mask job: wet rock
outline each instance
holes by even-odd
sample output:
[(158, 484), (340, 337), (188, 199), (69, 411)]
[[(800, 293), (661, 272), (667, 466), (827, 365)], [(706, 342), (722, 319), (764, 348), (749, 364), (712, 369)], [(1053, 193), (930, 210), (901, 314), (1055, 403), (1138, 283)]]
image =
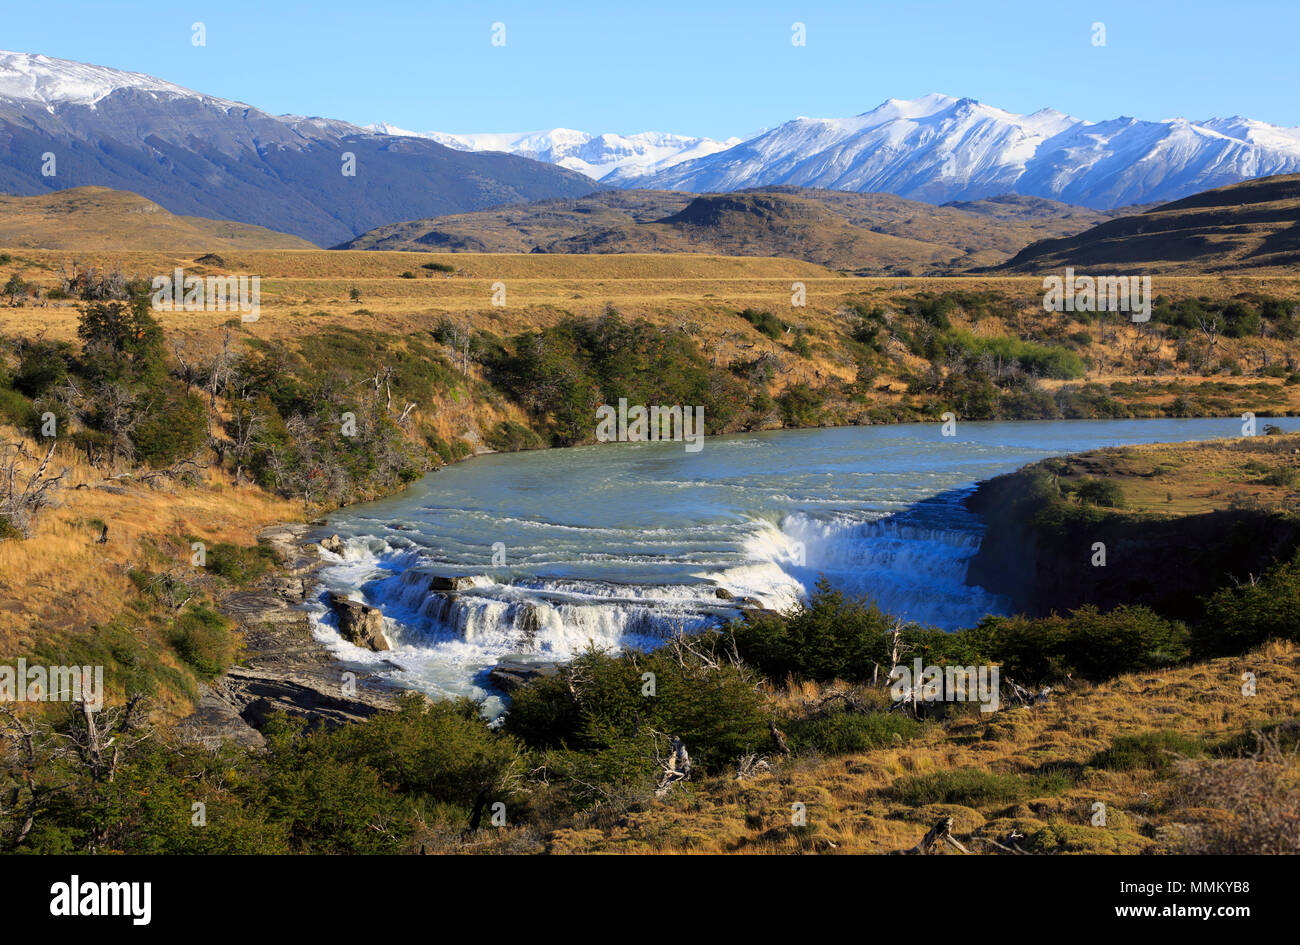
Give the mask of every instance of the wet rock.
[(718, 599), (726, 600), (730, 600), (734, 598), (734, 596), (728, 589), (721, 587), (717, 587), (715, 590), (715, 594)]
[(340, 635), (347, 641), (374, 651), (386, 651), (391, 648), (383, 632), (383, 618), (381, 610), (350, 599), (338, 592), (331, 592), (328, 598), (330, 607), (338, 617)]
[(465, 576), (453, 576), (431, 575), (429, 590), (437, 592), (459, 591), (473, 588), (475, 582), (473, 577)]
[(540, 617), (536, 605), (531, 603), (521, 604), (520, 610), (517, 616), (516, 625), (520, 630), (523, 642), (529, 646), (533, 644), (541, 627)]
[(331, 553), (341, 556), (344, 552), (344, 542), (337, 533), (327, 538), (321, 540), (319, 544), (322, 549)]
[(548, 678), (557, 676), (559, 672), (559, 664), (551, 662), (535, 663), (519, 660), (503, 659), (488, 673), (491, 684), (505, 692), (510, 693), (538, 678)]

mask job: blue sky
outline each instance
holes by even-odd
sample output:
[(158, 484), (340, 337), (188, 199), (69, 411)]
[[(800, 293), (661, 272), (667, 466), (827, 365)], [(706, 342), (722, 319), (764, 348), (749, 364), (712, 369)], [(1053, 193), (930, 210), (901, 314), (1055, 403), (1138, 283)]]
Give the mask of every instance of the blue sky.
[[(518, 131), (564, 126), (595, 132), (670, 131), (716, 137), (744, 135), (798, 116), (839, 117), (861, 113), (889, 98), (910, 98), (937, 90), (1026, 113), (1048, 105), (1086, 119), (1246, 116), (1288, 126), (1300, 125), (1295, 43), (1300, 31), (1300, 1), (1238, 0), (1230, 4), (1197, 0), (1096, 0), (863, 2), (663, 0), (652, 3), (458, 3), (340, 0), (293, 2), (230, 0), (82, 2), (7, 3), (0, 25), (0, 46), (143, 72), (278, 113), (323, 115), (364, 124), (382, 120), (413, 130)], [(198, 49), (191, 43), (191, 23), (206, 25), (207, 45)], [(806, 23), (807, 46), (791, 45), (793, 22)], [(492, 46), (492, 25), (505, 23), (505, 46)], [(1091, 43), (1095, 22), (1105, 23), (1106, 46)]]

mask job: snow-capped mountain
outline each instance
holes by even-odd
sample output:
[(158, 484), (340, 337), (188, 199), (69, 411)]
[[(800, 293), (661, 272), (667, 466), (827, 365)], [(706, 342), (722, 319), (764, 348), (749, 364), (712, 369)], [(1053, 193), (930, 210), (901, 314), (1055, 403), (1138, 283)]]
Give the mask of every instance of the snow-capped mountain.
[(539, 132), (492, 134), (454, 134), (438, 132), (417, 133), (381, 123), (367, 127), (377, 133), (428, 138), (449, 147), (465, 151), (500, 151), (561, 166), (608, 184), (618, 185), (621, 179), (656, 173), (682, 162), (711, 155), (739, 143), (741, 139), (735, 138), (724, 141), (659, 132), (647, 132), (629, 135), (607, 134), (594, 135), (570, 129), (558, 128)]
[(47, 105), (65, 104), (92, 105), (116, 91), (129, 89), (171, 97), (206, 97), (177, 85), (140, 73), (126, 72), (105, 67), (31, 54), (0, 51), (0, 98), (41, 103)]
[(862, 115), (844, 119), (798, 118), (722, 151), (647, 174), (619, 177), (618, 186), (710, 192), (783, 184), (863, 192), (884, 192), (935, 203), (976, 199), (1011, 192), (1104, 209), (1137, 203), (1169, 200), (1252, 177), (1300, 171), (1300, 129), (1281, 128), (1242, 118), (1146, 121), (1126, 117), (1094, 124), (1048, 109), (1023, 116), (974, 101), (935, 94), (912, 100), (890, 100)]
[(136, 192), (175, 213), (253, 223), (332, 246), (377, 226), (408, 218), (468, 211), (513, 202), (580, 196), (595, 189), (592, 180), (569, 170), (506, 154), (469, 153), (426, 140), (375, 134), (350, 123), (325, 118), (267, 114), (249, 105), (207, 95), (150, 76), (32, 54), (0, 51), (0, 191), (26, 196), (88, 184)]

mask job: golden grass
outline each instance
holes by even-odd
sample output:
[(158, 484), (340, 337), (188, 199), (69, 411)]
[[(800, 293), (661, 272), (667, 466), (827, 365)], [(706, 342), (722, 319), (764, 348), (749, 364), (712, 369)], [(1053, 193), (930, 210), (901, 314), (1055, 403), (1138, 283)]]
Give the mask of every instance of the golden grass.
[[(1065, 481), (1099, 477), (1109, 479), (1121, 486), (1127, 506), (1116, 513), (1141, 512), (1171, 515), (1194, 515), (1225, 509), (1244, 500), (1272, 509), (1297, 509), (1297, 486), (1300, 482), (1300, 435), (1287, 435), (1215, 440), (1199, 443), (1143, 444), (1092, 451), (1070, 456), (1068, 470), (1059, 475)], [(1261, 418), (1256, 420), (1258, 433), (1269, 420)]]
[[(145, 564), (160, 551), (175, 557), (169, 566), (189, 567), (189, 534), (211, 542), (254, 543), (259, 528), (274, 522), (300, 519), (301, 506), (274, 498), (254, 486), (234, 487), (225, 476), (208, 470), (196, 487), (161, 482), (148, 486), (129, 476), (108, 479), (67, 448), (60, 448), (51, 464), (52, 472), (67, 471), (56, 494), (60, 505), (39, 514), (31, 539), (0, 541), (0, 652), (11, 657), (27, 652), (38, 639), (83, 631), (120, 613), (135, 593), (126, 572)], [(100, 531), (94, 520), (108, 524), (108, 543), (97, 544)], [(17, 434), (0, 430), (0, 440), (13, 442)], [(29, 450), (35, 455), (37, 445), (29, 443)]]
[[(1209, 740), (1224, 739), (1294, 714), (1300, 701), (1300, 646), (1277, 641), (1245, 655), (1152, 673), (1129, 674), (1103, 684), (1055, 693), (1048, 705), (1005, 709), (989, 717), (974, 712), (933, 729), (925, 739), (903, 746), (826, 759), (810, 756), (781, 763), (774, 773), (740, 783), (727, 773), (696, 782), (663, 803), (603, 823), (600, 815), (548, 838), (552, 852), (775, 853), (811, 852), (884, 853), (911, 848), (940, 816), (953, 816), (959, 836), (981, 828), (993, 837), (1014, 826), (1025, 832), (1056, 824), (1080, 827), (1091, 846), (1136, 852), (1154, 846), (1140, 831), (1176, 837), (1181, 826), (1218, 813), (1179, 806), (1171, 781), (1157, 779), (1149, 770), (1121, 771), (1085, 767), (1071, 786), (1060, 793), (972, 807), (939, 804), (915, 809), (890, 799), (887, 789), (905, 776), (966, 768), (1025, 775), (1085, 765), (1118, 736), (1165, 730)], [(1257, 696), (1243, 696), (1240, 677), (1249, 670), (1258, 680)], [(1090, 826), (1094, 802), (1107, 805), (1107, 827)], [(791, 804), (806, 805), (807, 828), (795, 828)], [(810, 690), (777, 696), (778, 701), (805, 698)], [(982, 852), (990, 848), (977, 839), (968, 846)]]
[(0, 195), (0, 246), (106, 252), (125, 245), (137, 249), (164, 249), (187, 248), (199, 253), (247, 248), (310, 249), (315, 245), (304, 239), (254, 225), (221, 220), (173, 215), (160, 205), (130, 192), (100, 187), (77, 187), (34, 196)]
[[(973, 323), (958, 315), (953, 323), (976, 334), (1007, 335), (1042, 329), (1067, 334), (1088, 331), (1095, 339), (1086, 353), (1099, 361), (1086, 380), (1104, 383), (1120, 380), (1146, 386), (1181, 380), (1195, 386), (1206, 379), (1170, 371), (1149, 375), (1135, 360), (1140, 327), (1123, 322), (1101, 343), (1094, 327), (1042, 309), (1042, 282), (1037, 277), (854, 278), (797, 260), (661, 254), (593, 255), (408, 253), (359, 251), (242, 251), (222, 253), (226, 266), (219, 271), (197, 264), (188, 253), (15, 250), (14, 268), (26, 279), (47, 288), (57, 283), (59, 267), (73, 261), (151, 278), (181, 267), (189, 274), (249, 274), (262, 278), (260, 319), (242, 324), (236, 312), (165, 313), (158, 316), (168, 333), (183, 335), (201, 349), (214, 346), (227, 329), (250, 338), (289, 340), (332, 327), (425, 334), (447, 317), (502, 336), (553, 324), (570, 314), (592, 317), (612, 305), (629, 318), (644, 318), (665, 330), (690, 332), (706, 355), (719, 366), (772, 354), (779, 365), (773, 393), (799, 381), (820, 387), (830, 380), (853, 381), (857, 364), (838, 339), (846, 330), (846, 305), (854, 300), (884, 304), (918, 292), (995, 291), (1011, 300), (1006, 314)], [(1159, 277), (1153, 290), (1176, 298), (1205, 295), (1222, 298), (1249, 291), (1300, 299), (1300, 277), (1253, 274), (1247, 276)], [(0, 308), (0, 333), (74, 340), (78, 314), (76, 302), (55, 302)], [(1285, 386), (1280, 379), (1223, 375), (1212, 379), (1238, 387), (1255, 382), (1269, 385), (1269, 398), (1242, 390), (1223, 410), (1300, 411), (1300, 386)], [(1295, 355), (1278, 339), (1219, 339), (1220, 355), (1239, 361), (1248, 372), (1263, 363), (1278, 364)], [(810, 333), (811, 358), (794, 355), (787, 339), (771, 340), (735, 314), (745, 308), (765, 310)], [(881, 376), (877, 382), (879, 401), (893, 401), (904, 386), (897, 377)], [(1152, 405), (1168, 404), (1176, 394), (1147, 391), (1136, 398)], [(806, 287), (807, 307), (791, 306), (792, 286), (797, 281)], [(421, 269), (424, 262), (455, 266), (454, 275)], [(506, 306), (492, 306), (496, 284), (504, 283)], [(1171, 362), (1176, 352), (1173, 341), (1164, 341), (1158, 354)], [(902, 362), (913, 368), (925, 366), (908, 355)], [(1044, 381), (1049, 390), (1070, 382)]]

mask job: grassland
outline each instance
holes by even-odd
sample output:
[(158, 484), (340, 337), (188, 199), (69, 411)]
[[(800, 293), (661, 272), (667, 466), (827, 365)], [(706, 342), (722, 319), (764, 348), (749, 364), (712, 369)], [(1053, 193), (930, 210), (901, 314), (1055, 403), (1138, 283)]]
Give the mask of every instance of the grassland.
[[(1292, 720), (1300, 697), (1300, 647), (1278, 642), (1247, 654), (1154, 673), (1124, 675), (1105, 683), (1057, 689), (1046, 705), (1005, 709), (990, 718), (975, 712), (928, 728), (905, 744), (829, 757), (812, 752), (782, 763), (770, 774), (742, 781), (729, 771), (691, 785), (665, 803), (615, 815), (599, 811), (540, 839), (544, 849), (557, 853), (889, 853), (910, 850), (941, 817), (954, 817), (954, 834), (973, 852), (1000, 854), (1013, 831), (1022, 836), (1013, 845), (1028, 853), (1174, 853), (1196, 848), (1198, 832), (1234, 823), (1248, 811), (1224, 811), (1221, 800), (1188, 791), (1191, 776), (1201, 765), (1213, 767), (1255, 747), (1250, 732)], [(839, 681), (828, 685), (796, 684), (774, 687), (769, 696), (785, 717), (806, 714), (829, 693), (854, 691)], [(1103, 754), (1127, 739), (1138, 741), (1137, 760), (1119, 762)], [(1252, 672), (1261, 681), (1256, 696), (1242, 696), (1241, 673)], [(1281, 774), (1293, 793), (1300, 773), (1293, 759)], [(1093, 826), (1097, 803), (1106, 805), (1105, 826)], [(795, 824), (794, 804), (806, 805), (806, 825)]]
[[(1120, 319), (1102, 322), (1042, 310), (1042, 281), (1033, 277), (855, 278), (795, 260), (694, 255), (571, 255), (243, 250), (223, 253), (221, 266), (197, 262), (200, 253), (13, 251), (8, 270), (39, 288), (55, 287), (72, 262), (149, 278), (183, 268), (189, 275), (246, 274), (261, 277), (260, 320), (242, 324), (228, 312), (162, 313), (163, 328), (202, 347), (216, 345), (228, 326), (247, 338), (294, 339), (336, 327), (399, 333), (426, 333), (449, 317), (475, 331), (504, 336), (557, 324), (568, 316), (593, 317), (614, 306), (627, 318), (644, 319), (665, 331), (685, 331), (720, 366), (767, 355), (777, 367), (769, 386), (774, 394), (798, 382), (816, 387), (834, 379), (847, 383), (857, 377), (858, 353), (843, 341), (857, 312), (880, 306), (897, 310), (910, 298), (957, 293), (994, 300), (969, 313), (958, 306), (951, 319), (958, 329), (984, 336), (1015, 336), (1055, 344), (1068, 342), (1092, 361), (1083, 380), (1103, 384), (1130, 383), (1132, 391), (1115, 395), (1159, 410), (1177, 399), (1180, 385), (1218, 384), (1219, 413), (1286, 413), (1300, 408), (1300, 389), (1262, 371), (1271, 364), (1296, 369), (1293, 346), (1278, 338), (1216, 338), (1213, 347), (1218, 363), (1239, 367), (1195, 373), (1178, 363), (1179, 341), (1165, 333)], [(1249, 275), (1158, 279), (1152, 290), (1171, 299), (1230, 299), (1259, 294), (1293, 300), (1300, 298), (1300, 277)], [(0, 309), (0, 333), (71, 341), (76, 332), (76, 302), (43, 300)], [(880, 368), (876, 398), (894, 404), (906, 386), (904, 373), (926, 367), (925, 361), (895, 347)], [(808, 335), (807, 356), (793, 355), (789, 338), (771, 338), (737, 316), (744, 309), (770, 312), (794, 332)], [(791, 305), (796, 281), (805, 288), (806, 306)], [(1045, 377), (1040, 383), (1050, 392), (1066, 382)], [(492, 305), (499, 286), (504, 288), (505, 306)]]
[(27, 197), (0, 195), (0, 246), (62, 250), (70, 252), (108, 252), (126, 246), (141, 250), (192, 250), (197, 253), (237, 249), (309, 249), (315, 246), (307, 240), (254, 225), (199, 217), (176, 216), (158, 204), (130, 192), (101, 187), (78, 187)]
[[(1022, 277), (859, 279), (793, 260), (675, 255), (558, 256), (259, 250), (223, 250), (220, 265), (196, 252), (70, 252), (18, 248), (0, 269), (38, 287), (0, 309), (6, 383), (37, 343), (68, 342), (69, 378), (92, 377), (77, 348), (81, 303), (48, 297), (72, 263), (151, 278), (180, 266), (189, 274), (244, 273), (263, 279), (260, 318), (242, 323), (235, 313), (160, 313), (167, 377), (149, 382), (202, 390), (206, 380), (184, 370), (231, 342), (254, 364), (268, 402), (349, 404), (359, 389), (387, 428), (407, 396), (414, 408), (405, 446), (479, 448), (504, 421), (544, 433), (551, 418), (528, 411), (494, 372), (520, 353), (512, 335), (593, 325), (612, 308), (655, 335), (698, 348), (701, 370), (744, 377), (747, 403), (735, 422), (757, 429), (805, 422), (759, 401), (806, 387), (830, 405), (806, 417), (811, 424), (932, 418), (953, 393), (946, 380), (994, 377), (969, 363), (1007, 353), (1082, 370), (1080, 377), (1019, 374), (1011, 393), (1031, 392), (1043, 403), (1074, 391), (1118, 415), (1257, 412), (1261, 418), (1300, 411), (1293, 339), (1275, 334), (1300, 299), (1300, 280), (1287, 276), (1176, 277), (1156, 286), (1174, 313), (1179, 300), (1273, 306), (1256, 331), (1205, 339), (1171, 321), (1148, 324), (1044, 313), (1040, 280)], [(375, 793), (328, 807), (312, 791), (340, 791), (333, 758), (322, 748), (318, 770), (274, 774), (305, 792), (299, 817), (327, 817), (402, 797), (402, 836), (322, 834), (283, 848), (314, 851), (443, 849), (461, 851), (887, 852), (911, 847), (940, 816), (954, 816), (956, 834), (976, 852), (998, 852), (1010, 842), (1032, 852), (1168, 852), (1183, 848), (1248, 815), (1211, 782), (1224, 765), (1242, 764), (1288, 798), (1295, 794), (1294, 760), (1246, 757), (1254, 728), (1293, 723), (1300, 654), (1293, 642), (1268, 642), (1242, 654), (1088, 683), (1067, 680), (1046, 705), (1012, 708), (989, 719), (974, 711), (907, 727), (885, 744), (838, 744), (797, 734), (822, 723), (820, 705), (847, 691), (869, 710), (883, 709), (883, 693), (855, 682), (768, 679), (749, 706), (791, 730), (796, 752), (750, 779), (716, 763), (661, 803), (642, 796), (573, 807), (573, 777), (550, 773), (551, 756), (535, 757), (525, 784), (514, 767), (524, 748), (481, 732), (472, 713), (454, 724), (466, 738), (488, 739), (510, 766), (513, 796), (531, 816), (516, 827), (464, 840), (460, 828), (474, 797), (403, 794), (386, 781), (388, 761), (361, 773)], [(0, 540), (0, 649), (10, 655), (102, 657), (112, 665), (111, 699), (143, 680), (153, 682), (156, 720), (165, 724), (188, 711), (204, 676), (175, 643), (190, 610), (149, 590), (162, 575), (205, 602), (225, 585), (188, 564), (192, 540), (246, 548), (262, 524), (310, 516), (322, 505), (269, 479), (255, 485), (205, 451), (199, 469), (156, 469), (119, 457), (90, 466), (76, 447), (60, 446), (53, 465), (63, 472), (55, 506), (41, 511), (28, 538)], [(1058, 470), (1058, 485), (1101, 479), (1114, 482), (1126, 501), (1110, 517), (1189, 517), (1248, 504), (1267, 515), (1292, 513), (1298, 453), (1227, 445), (1137, 447), (1086, 455)], [(35, 471), (44, 450), (29, 428), (5, 425), (0, 431), (21, 480)], [(244, 393), (218, 386), (206, 421), (212, 441), (227, 441)], [(194, 773), (183, 749), (159, 763), (183, 785), (197, 779), (222, 796), (239, 793), (216, 770)], [(467, 328), (482, 350), (466, 363), (447, 326)], [(379, 371), (391, 367), (397, 410), (383, 403)], [(223, 756), (211, 764), (257, 770), (260, 758)], [(747, 366), (766, 355), (776, 368), (756, 380)], [(284, 746), (271, 752), (272, 766), (301, 762)], [(1258, 678), (1258, 696), (1242, 698), (1241, 673)], [(1211, 352), (1195, 371), (1185, 354), (1191, 345)], [(1110, 812), (1106, 829), (1090, 825), (1097, 801)], [(803, 283), (808, 305), (791, 306), (793, 283)], [(807, 825), (792, 823), (790, 804), (806, 805)], [(132, 776), (147, 784), (155, 773), (144, 763)], [(505, 286), (506, 306), (491, 304), (499, 282)], [(254, 790), (245, 811), (265, 809)], [(677, 369), (649, 360), (637, 370)], [(280, 445), (296, 436), (277, 428)]]

